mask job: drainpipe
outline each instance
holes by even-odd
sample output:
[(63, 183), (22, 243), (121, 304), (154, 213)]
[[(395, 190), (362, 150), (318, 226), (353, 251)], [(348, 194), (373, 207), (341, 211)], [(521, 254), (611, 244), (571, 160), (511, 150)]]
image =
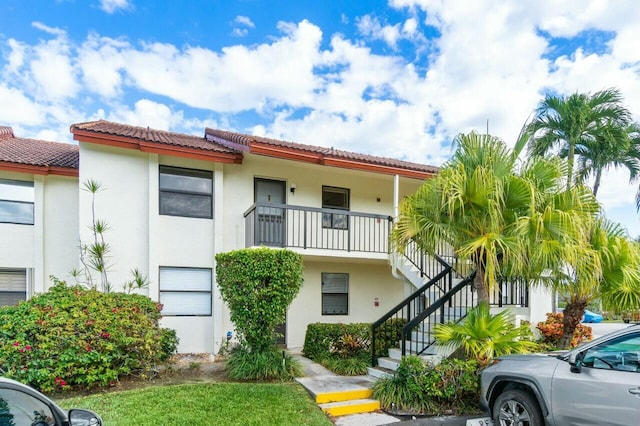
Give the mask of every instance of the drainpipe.
[[(393, 206), (393, 223), (397, 220), (399, 213), (399, 175), (395, 174), (394, 177), (394, 183)], [(394, 252), (390, 252), (390, 257), (391, 269), (393, 277), (399, 280), (405, 281), (405, 278), (400, 274), (399, 274), (396, 266), (397, 264), (397, 254)]]

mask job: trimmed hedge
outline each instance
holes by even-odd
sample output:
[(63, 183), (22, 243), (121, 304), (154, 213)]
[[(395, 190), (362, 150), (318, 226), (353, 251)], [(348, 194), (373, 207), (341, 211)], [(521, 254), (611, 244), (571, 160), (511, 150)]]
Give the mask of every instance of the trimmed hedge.
[[(351, 336), (367, 343), (366, 351), (370, 351), (371, 337), (371, 324), (367, 323), (314, 323), (308, 325), (305, 337), (303, 352), (305, 356), (311, 359), (320, 360), (332, 356), (332, 348), (342, 339), (346, 336)], [(404, 319), (394, 319), (388, 321), (379, 328), (376, 335), (376, 349), (375, 353), (376, 357), (387, 355), (388, 349), (398, 345), (401, 337), (402, 328), (406, 322)]]
[(321, 360), (331, 356), (331, 346), (343, 336), (350, 335), (363, 340), (370, 340), (370, 324), (366, 323), (352, 323), (348, 324), (340, 323), (311, 323), (307, 327), (303, 349), (303, 354), (307, 357), (314, 360)]
[(216, 255), (216, 277), (222, 298), (229, 307), (231, 320), (234, 324), (241, 343), (248, 346), (250, 351), (267, 352), (275, 347), (275, 330), (277, 325), (285, 321), (286, 310), (298, 293), (303, 280), (303, 264), (301, 255), (289, 250), (282, 249), (258, 248), (256, 249), (242, 249)]
[(72, 388), (88, 388), (114, 385), (121, 377), (135, 374), (146, 377), (156, 364), (170, 357), (176, 350), (178, 342), (175, 331), (159, 328), (161, 305), (142, 295), (118, 293), (104, 293), (79, 286), (68, 286), (63, 282), (57, 281), (47, 293), (38, 295), (16, 306), (0, 308), (0, 371), (4, 375), (29, 384), (45, 392), (64, 390)]

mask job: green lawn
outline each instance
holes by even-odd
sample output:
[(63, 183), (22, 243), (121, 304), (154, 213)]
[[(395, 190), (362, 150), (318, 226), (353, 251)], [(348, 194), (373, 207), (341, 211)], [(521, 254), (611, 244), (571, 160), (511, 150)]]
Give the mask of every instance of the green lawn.
[(82, 397), (63, 399), (56, 401), (65, 408), (84, 408), (93, 410), (100, 414), (107, 426), (127, 425), (148, 426), (155, 425), (284, 425), (317, 425), (328, 426), (333, 424), (312, 400), (305, 390), (298, 384), (209, 383), (151, 387), (138, 390), (99, 394)]

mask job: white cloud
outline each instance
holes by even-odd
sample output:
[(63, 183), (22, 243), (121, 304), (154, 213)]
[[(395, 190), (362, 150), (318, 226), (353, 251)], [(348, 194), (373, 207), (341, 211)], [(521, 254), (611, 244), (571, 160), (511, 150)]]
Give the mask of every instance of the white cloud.
[(160, 130), (169, 130), (177, 126), (184, 119), (183, 112), (174, 113), (167, 105), (147, 99), (142, 99), (135, 102), (133, 109), (125, 105), (116, 106), (107, 114), (105, 118), (110, 121), (120, 122), (143, 127), (148, 127)]
[(73, 97), (80, 88), (76, 81), (76, 74), (70, 53), (70, 47), (64, 38), (55, 38), (57, 39), (41, 42), (33, 48), (33, 57), (30, 63), (30, 72), (33, 77), (33, 80), (46, 97), (56, 100), (67, 97)]
[(124, 58), (121, 52), (131, 48), (127, 42), (104, 37), (95, 34), (91, 34), (78, 50), (78, 62), (86, 89), (96, 93), (104, 97), (111, 98), (120, 94), (122, 90), (123, 80), (121, 72), (125, 65)]
[(234, 23), (251, 28), (255, 28), (255, 25), (249, 17), (240, 15), (235, 17), (234, 22)]
[(35, 21), (31, 23), (33, 27), (49, 34), (54, 35), (58, 37), (66, 36), (66, 31), (56, 27), (50, 27), (40, 22), (36, 21)]
[(26, 95), (21, 90), (7, 86), (6, 84), (0, 83), (0, 115), (2, 121), (2, 125), (15, 125), (13, 124), (32, 126), (45, 124), (44, 108), (36, 103)]
[(365, 15), (357, 20), (357, 26), (360, 33), (373, 39), (377, 39), (385, 41), (390, 47), (395, 48), (398, 40), (400, 39), (400, 24), (393, 25), (382, 25), (376, 17), (371, 15)]
[(270, 44), (261, 44), (250, 47), (239, 45), (223, 48), (221, 53), (198, 47), (190, 47), (180, 50), (173, 45), (160, 43), (146, 44), (139, 50), (129, 46), (119, 50), (123, 64), (122, 69), (130, 83), (139, 89), (165, 96), (194, 107), (223, 112), (234, 112), (253, 109), (262, 110), (272, 105), (287, 104), (297, 106), (308, 102), (319, 81), (312, 71), (318, 62), (321, 33), (318, 27), (304, 21), (296, 25), (281, 27), (285, 34)]
[(105, 13), (112, 14), (119, 10), (126, 10), (132, 8), (132, 3), (128, 0), (100, 0), (100, 7)]
[(235, 37), (243, 37), (247, 36), (249, 32), (249, 28), (254, 29), (255, 25), (248, 16), (237, 15), (233, 21), (233, 24), (239, 25), (234, 27), (231, 34)]

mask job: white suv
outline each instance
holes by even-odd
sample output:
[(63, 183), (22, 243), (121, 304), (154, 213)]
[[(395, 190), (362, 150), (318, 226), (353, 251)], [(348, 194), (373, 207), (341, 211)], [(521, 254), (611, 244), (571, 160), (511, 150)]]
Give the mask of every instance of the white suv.
[(494, 363), (483, 371), (481, 378), (481, 404), (488, 412), (496, 425), (505, 426), (514, 425), (529, 426), (602, 425), (618, 425), (623, 426), (640, 425), (640, 324), (633, 325), (590, 342), (561, 355), (514, 355), (497, 358)]

